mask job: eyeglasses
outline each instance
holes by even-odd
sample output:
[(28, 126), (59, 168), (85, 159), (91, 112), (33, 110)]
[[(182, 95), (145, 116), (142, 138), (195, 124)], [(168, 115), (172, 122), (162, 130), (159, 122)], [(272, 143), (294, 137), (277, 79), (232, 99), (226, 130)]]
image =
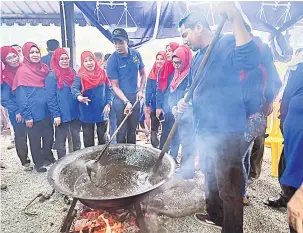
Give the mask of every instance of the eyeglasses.
[(60, 58), (60, 61), (69, 61), (71, 59), (67, 58)]
[(176, 61), (178, 62), (173, 61), (173, 64), (176, 65), (181, 65), (183, 63), (180, 61)]
[(9, 62), (19, 57), (16, 55), (11, 55), (13, 56), (8, 56), (7, 55), (6, 60)]

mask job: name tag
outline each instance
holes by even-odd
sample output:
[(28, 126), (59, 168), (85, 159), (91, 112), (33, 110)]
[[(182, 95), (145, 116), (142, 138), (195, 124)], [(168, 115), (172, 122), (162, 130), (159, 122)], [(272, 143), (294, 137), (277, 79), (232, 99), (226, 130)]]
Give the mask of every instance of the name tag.
[(120, 68), (125, 68), (127, 66), (125, 65), (122, 66), (118, 68), (122, 69)]

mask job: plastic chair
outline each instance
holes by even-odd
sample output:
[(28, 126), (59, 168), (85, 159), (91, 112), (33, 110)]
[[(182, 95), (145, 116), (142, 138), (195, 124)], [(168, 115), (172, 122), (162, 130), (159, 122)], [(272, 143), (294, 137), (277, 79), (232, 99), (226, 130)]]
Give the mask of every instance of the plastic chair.
[(271, 135), (270, 134), (272, 130), (273, 117), (273, 113), (271, 113), (267, 118), (267, 126), (265, 134), (267, 135)]
[(280, 157), (283, 147), (283, 137), (280, 128), (280, 121), (278, 117), (279, 115), (280, 103), (278, 102), (274, 102), (273, 107), (272, 120), (273, 120), (271, 129), (268, 138), (266, 138), (265, 142), (265, 146), (269, 147), (271, 148), (272, 160), (272, 176), (274, 177), (278, 177), (278, 165)]

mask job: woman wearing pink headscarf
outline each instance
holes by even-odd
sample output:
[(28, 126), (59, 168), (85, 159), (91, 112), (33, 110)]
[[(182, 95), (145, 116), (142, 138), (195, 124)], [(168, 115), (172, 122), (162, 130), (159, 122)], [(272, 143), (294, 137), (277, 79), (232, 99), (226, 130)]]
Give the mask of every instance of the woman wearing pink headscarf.
[(71, 91), (71, 87), (75, 79), (76, 74), (69, 65), (70, 59), (67, 51), (62, 48), (58, 48), (53, 52), (50, 64), (51, 71), (46, 78), (45, 83), (48, 107), (51, 115), (51, 119), (55, 127), (55, 145), (57, 153), (59, 159), (66, 155), (66, 140), (69, 134), (70, 134), (72, 142), (73, 150), (74, 151), (81, 149), (80, 133), (81, 123), (78, 119), (79, 111), (78, 102), (73, 97)]
[(173, 53), (179, 46), (180, 45), (176, 42), (170, 42), (166, 47), (166, 56), (167, 60), (163, 66), (159, 75), (156, 94), (156, 116), (162, 123), (162, 132), (160, 140), (160, 144), (159, 148), (162, 149), (174, 122), (174, 118), (169, 109), (164, 109), (165, 107), (165, 102), (164, 104), (165, 96), (164, 92), (165, 93), (168, 87), (168, 84), (169, 78), (173, 73), (175, 68), (174, 67), (172, 61), (172, 57)]
[[(20, 113), (25, 122), (28, 132), (30, 146), (31, 152), (35, 166), (36, 172), (45, 172), (48, 170), (43, 165), (49, 164), (55, 161), (52, 151), (53, 139), (53, 127), (50, 118), (50, 114), (47, 105), (47, 100), (45, 86), (45, 79), (49, 72), (49, 67), (41, 62), (41, 54), (37, 45), (31, 41), (24, 44), (22, 49), (24, 57), (24, 63), (17, 71), (13, 85), (13, 91), (16, 91), (16, 98)], [(42, 147), (41, 144), (41, 139), (42, 141)]]
[[(192, 55), (191, 51), (186, 45), (182, 45), (177, 48), (173, 54), (172, 59), (173, 64), (175, 68), (173, 75), (169, 79), (169, 85), (166, 92), (167, 96), (167, 101), (168, 107), (174, 116), (176, 117), (177, 113), (177, 102), (184, 97), (186, 89), (188, 85), (188, 80)], [(180, 121), (178, 129), (172, 141), (171, 146), (171, 154), (176, 161), (180, 144), (182, 146), (181, 161), (181, 174), (184, 179), (193, 179), (195, 174), (194, 163), (194, 150), (192, 140), (190, 136), (194, 131), (193, 126), (193, 122), (192, 113), (188, 112), (182, 116)]]
[(27, 130), (24, 124), (16, 101), (16, 97), (12, 90), (13, 83), (15, 78), (15, 74), (20, 66), (20, 61), (18, 53), (15, 49), (10, 46), (2, 46), (1, 49), (1, 60), (5, 67), (2, 72), (1, 77), (1, 105), (8, 110), (9, 118), (14, 130), (14, 139), (16, 147), (16, 151), (18, 156), (25, 171), (32, 171), (32, 166), (30, 165), (30, 161), (28, 157), (27, 136)]
[(160, 123), (157, 117), (156, 116), (156, 92), (160, 73), (161, 73), (163, 67), (167, 61), (166, 54), (164, 51), (161, 51), (156, 54), (156, 60), (149, 75), (148, 76), (146, 88), (145, 105), (146, 105), (145, 110), (145, 119), (146, 117), (147, 126), (149, 127), (148, 121), (150, 118), (151, 124), (151, 143), (153, 147), (158, 148), (159, 144), (158, 134), (158, 130), (160, 125)]
[(113, 99), (113, 94), (111, 86), (105, 70), (99, 67), (94, 56), (90, 51), (84, 51), (81, 55), (81, 67), (78, 72), (78, 76), (76, 77), (71, 89), (74, 98), (78, 100), (79, 112), (79, 119), (81, 119), (84, 138), (84, 147), (90, 147), (95, 145), (94, 134), (96, 127), (97, 129), (98, 145), (106, 144), (106, 135), (109, 116)]

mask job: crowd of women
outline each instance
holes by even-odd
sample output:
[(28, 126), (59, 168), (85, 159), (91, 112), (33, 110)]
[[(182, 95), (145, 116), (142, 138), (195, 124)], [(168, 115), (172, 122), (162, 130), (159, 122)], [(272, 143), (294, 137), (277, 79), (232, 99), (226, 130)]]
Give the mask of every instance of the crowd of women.
[[(52, 151), (54, 140), (58, 158), (62, 158), (66, 153), (66, 140), (70, 134), (74, 152), (81, 148), (80, 132), (82, 126), (84, 147), (95, 146), (95, 126), (99, 144), (105, 144), (110, 112), (114, 112), (112, 108), (114, 93), (104, 68), (98, 62), (95, 56), (87, 50), (81, 54), (81, 66), (77, 73), (70, 67), (70, 60), (67, 50), (58, 47), (51, 55), (49, 66), (43, 63), (39, 47), (34, 43), (28, 42), (23, 45), (21, 53), (11, 46), (2, 46), (1, 51), (1, 105), (8, 110), (10, 120), (15, 132), (15, 142), (17, 154), (26, 171), (33, 170), (28, 153), (27, 137), (29, 142), (34, 168), (40, 173), (48, 170), (44, 167), (56, 161)], [(166, 51), (162, 51), (157, 54), (155, 63), (151, 71), (147, 82), (145, 116), (147, 125), (151, 128), (151, 140), (154, 147), (162, 149), (165, 141), (174, 122), (174, 110), (179, 99), (184, 95), (187, 84), (187, 78), (192, 57), (190, 49), (186, 46), (173, 42), (166, 46)], [(179, 132), (172, 141), (171, 152), (177, 163), (177, 159), (180, 143), (182, 147), (182, 151), (185, 159), (191, 158), (190, 163), (192, 169), (194, 163), (190, 151), (190, 139), (184, 135), (192, 131), (191, 123), (192, 119), (188, 116), (181, 125)], [(195, 171), (184, 165), (187, 171), (183, 174), (192, 179)], [(158, 139), (160, 124), (162, 129), (160, 140)], [(115, 121), (110, 123), (116, 125)]]
[[(151, 143), (154, 147), (162, 149), (175, 120), (177, 113), (177, 103), (184, 95), (188, 85), (188, 77), (190, 69), (190, 65), (192, 60), (192, 53), (188, 46), (180, 45), (173, 41), (166, 46), (166, 51), (159, 51), (156, 56), (156, 61), (148, 77), (146, 91), (146, 96), (145, 100), (146, 106), (145, 110), (147, 122), (150, 122), (151, 134)], [(175, 161), (178, 166), (178, 155), (180, 145), (181, 145), (182, 157), (181, 173), (184, 179), (193, 179), (195, 171), (194, 166), (194, 149), (191, 137), (188, 136), (194, 132), (192, 123), (193, 121), (192, 113), (188, 112), (182, 118), (179, 127), (171, 142), (170, 153), (175, 160)], [(157, 137), (160, 123), (162, 130), (160, 141)]]
[(1, 57), (4, 67), (1, 67), (1, 104), (8, 110), (10, 120), (15, 132), (15, 143), (18, 156), (25, 170), (32, 170), (31, 162), (28, 155), (27, 136), (29, 141), (30, 149), (35, 169), (39, 172), (47, 172), (46, 166), (54, 162), (55, 160), (52, 150), (54, 139), (54, 135), (53, 124), (55, 127), (55, 145), (59, 159), (66, 154), (66, 140), (69, 133), (71, 136), (73, 150), (77, 150), (81, 149), (80, 132), (81, 125), (83, 130), (84, 147), (94, 146), (94, 128), (96, 123), (97, 127), (98, 143), (104, 145), (106, 136), (107, 122), (113, 97), (113, 93), (108, 79), (105, 70), (99, 67), (96, 59), (92, 53), (87, 51), (83, 52), (81, 56), (81, 66), (77, 75), (69, 66), (70, 59), (68, 53), (65, 49), (59, 48), (53, 52), (51, 60), (50, 67), (41, 62), (41, 54), (37, 44), (28, 42), (23, 45), (22, 51), (24, 58), (22, 64), (17, 51), (10, 46), (5, 46), (1, 48)]

